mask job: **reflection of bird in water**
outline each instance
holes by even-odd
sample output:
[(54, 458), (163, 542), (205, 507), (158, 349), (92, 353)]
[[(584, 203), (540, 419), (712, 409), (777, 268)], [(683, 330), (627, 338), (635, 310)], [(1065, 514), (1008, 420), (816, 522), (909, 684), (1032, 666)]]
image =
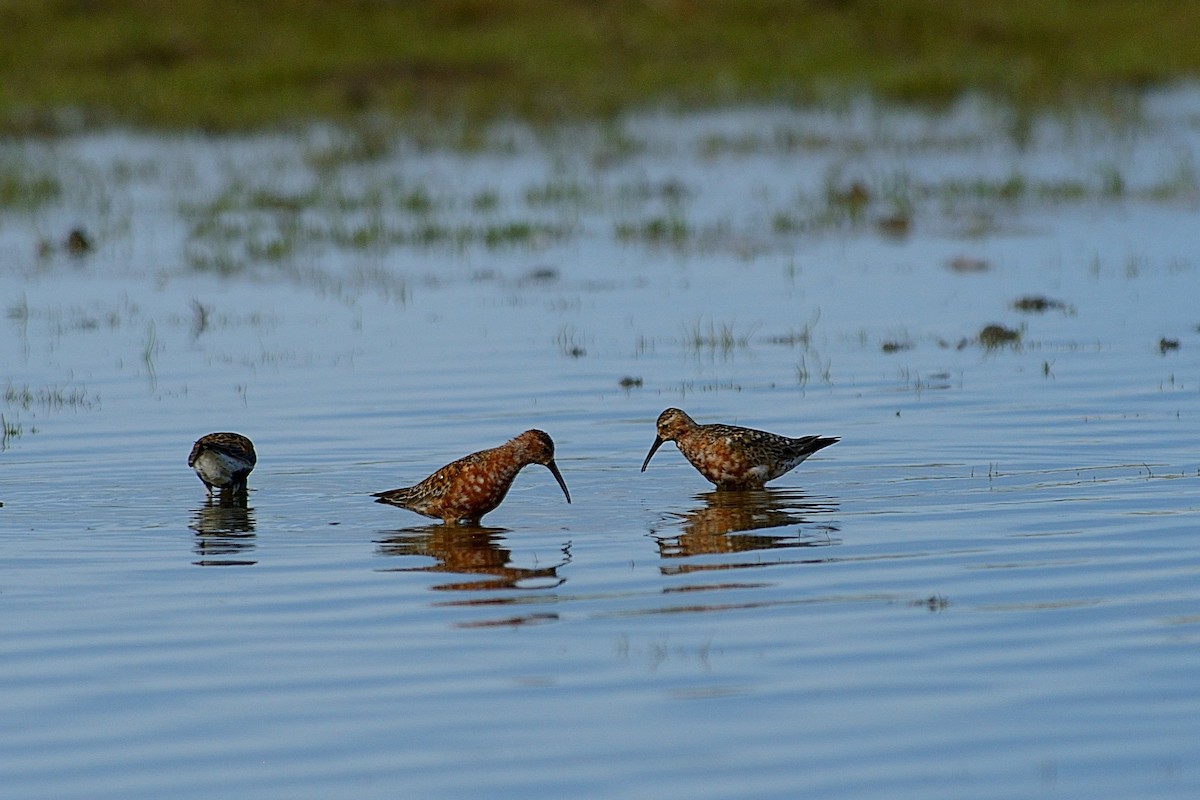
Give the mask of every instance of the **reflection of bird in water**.
[(451, 524), (457, 523), (478, 524), (482, 516), (495, 509), (503, 500), (519, 471), (529, 464), (542, 464), (552, 472), (570, 504), (570, 494), (554, 460), (554, 443), (548, 434), (539, 430), (528, 430), (503, 445), (467, 455), (440, 469), (416, 485), (375, 494), (377, 502), (394, 505)]
[(230, 497), (223, 493), (219, 503), (210, 499), (202, 506), (195, 510), (189, 528), (196, 532), (194, 551), (200, 558), (195, 564), (205, 566), (249, 565), (257, 563), (253, 560), (237, 559), (231, 556), (246, 555), (255, 548), (255, 523), (253, 509), (246, 506), (245, 495)]
[[(818, 525), (816, 533), (806, 533), (802, 528), (784, 532), (783, 527), (809, 525), (814, 517), (836, 511), (837, 504), (829, 500), (814, 500), (799, 492), (764, 490), (738, 492), (715, 491), (696, 496), (705, 504), (679, 516), (682, 533), (676, 536), (657, 537), (661, 557), (668, 558), (774, 549), (831, 545), (837, 542), (828, 535), (835, 529), (832, 525)], [(781, 529), (773, 533), (744, 533), (742, 532)]]
[(674, 441), (682, 454), (702, 475), (720, 490), (738, 490), (761, 489), (767, 481), (776, 479), (796, 467), (814, 453), (837, 442), (838, 438), (811, 436), (792, 438), (753, 429), (730, 425), (716, 424), (699, 425), (686, 413), (676, 408), (668, 408), (661, 413), (656, 424), (656, 438), (642, 466), (643, 473), (657, 450), (665, 441)]
[(562, 584), (565, 580), (557, 575), (557, 568), (569, 561), (569, 550), (564, 546), (564, 562), (553, 566), (530, 568), (510, 566), (512, 552), (502, 546), (504, 528), (446, 527), (440, 524), (395, 531), (379, 542), (378, 554), (388, 556), (422, 556), (434, 559), (436, 563), (423, 567), (397, 568), (388, 571), (446, 573), (485, 576), (484, 580), (459, 581), (435, 586), (437, 590), (479, 590), (553, 588)]
[(211, 496), (215, 487), (233, 494), (245, 494), (247, 490), (247, 479), (256, 464), (256, 454), (251, 440), (240, 434), (228, 432), (206, 434), (195, 442), (187, 461), (188, 466), (193, 468)]

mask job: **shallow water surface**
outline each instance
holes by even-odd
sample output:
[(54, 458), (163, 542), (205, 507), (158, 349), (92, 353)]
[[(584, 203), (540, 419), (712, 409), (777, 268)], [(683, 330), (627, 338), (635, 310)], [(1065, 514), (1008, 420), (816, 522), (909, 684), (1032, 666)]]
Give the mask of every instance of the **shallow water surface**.
[[(1196, 542), (1200, 368), (1197, 193), (1200, 99), (1189, 89), (1149, 97), (1107, 116), (1082, 112), (1024, 122), (978, 101), (933, 117), (861, 105), (825, 113), (750, 109), (540, 134), (502, 127), (476, 152), (420, 147), (405, 139), (364, 161), (350, 130), (250, 139), (156, 138), (124, 133), (0, 145), (4, 167), (57, 182), (57, 194), (0, 211), (4, 439), (0, 460), (0, 795), (25, 798), (300, 797), (1192, 797), (1200, 785), (1200, 566)], [(414, 483), (451, 460), (536, 426), (552, 434), (571, 505), (542, 466), (529, 467), (481, 528), (450, 528), (372, 501), (370, 493)], [(715, 493), (668, 443), (640, 473), (659, 411), (671, 405), (698, 419), (842, 439), (760, 492)], [(220, 429), (249, 434), (260, 453), (246, 503), (211, 501), (184, 462), (195, 437)], [(72, 250), (66, 236), (79, 226), (91, 247)], [(1010, 341), (980, 335), (995, 323)]]

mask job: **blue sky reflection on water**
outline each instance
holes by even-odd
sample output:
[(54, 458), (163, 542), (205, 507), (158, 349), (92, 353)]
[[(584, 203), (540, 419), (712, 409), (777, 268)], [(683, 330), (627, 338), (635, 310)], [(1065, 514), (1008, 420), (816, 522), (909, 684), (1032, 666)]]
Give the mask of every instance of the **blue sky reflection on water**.
[[(682, 118), (651, 116), (544, 137), (502, 126), (478, 153), (417, 149), (403, 140), (380, 162), (333, 161), (337, 131), (249, 139), (157, 138), (116, 132), (51, 143), (6, 143), (3, 157), (60, 177), (62, 196), (37, 208), (0, 210), (4, 448), (0, 455), (0, 746), (7, 790), (20, 797), (531, 796), (777, 797), (1191, 796), (1200, 785), (1196, 517), (1198, 361), (1195, 90), (1151, 95), (1117, 121), (1079, 113), (1037, 120), (1026, 142), (1003, 110), (975, 100), (937, 116), (860, 106), (818, 113), (746, 109)], [(532, 426), (552, 433), (572, 505), (543, 468), (527, 469), (481, 531), (449, 531), (369, 498)], [(672, 404), (705, 421), (843, 438), (762, 493), (734, 499), (715, 493), (669, 444), (641, 474), (658, 412)], [(227, 428), (251, 435), (260, 453), (246, 508), (212, 506), (183, 461), (197, 435)], [(1020, 344), (985, 349), (977, 335), (993, 322), (1020, 333)], [(71, 227), (84, 226), (96, 248), (73, 257), (62, 244)], [(1022, 296), (1058, 301), (1037, 314), (1013, 308)]]

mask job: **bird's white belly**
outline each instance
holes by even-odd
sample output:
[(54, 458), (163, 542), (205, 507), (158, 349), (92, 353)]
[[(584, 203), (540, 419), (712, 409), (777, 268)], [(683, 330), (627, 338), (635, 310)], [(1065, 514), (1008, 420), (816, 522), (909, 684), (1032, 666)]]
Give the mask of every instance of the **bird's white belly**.
[(757, 480), (761, 480), (765, 481), (777, 476), (773, 475), (769, 465), (755, 465), (747, 470), (747, 475), (751, 476)]
[(206, 482), (215, 486), (227, 486), (233, 479), (234, 473), (244, 470), (246, 466), (244, 461), (219, 452), (205, 451), (195, 460), (193, 466), (198, 475)]

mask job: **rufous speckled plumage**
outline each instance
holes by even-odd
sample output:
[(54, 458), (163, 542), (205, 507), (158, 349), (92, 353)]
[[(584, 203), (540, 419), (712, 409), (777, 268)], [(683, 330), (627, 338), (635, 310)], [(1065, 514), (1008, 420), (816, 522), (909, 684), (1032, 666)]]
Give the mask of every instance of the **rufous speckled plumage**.
[(257, 460), (254, 446), (250, 439), (241, 434), (229, 432), (217, 432), (203, 436), (195, 442), (187, 461), (188, 466), (193, 468), (211, 497), (215, 488), (235, 493), (245, 493), (247, 489), (247, 479)]
[(416, 485), (375, 494), (376, 502), (394, 505), (451, 524), (478, 524), (482, 516), (497, 508), (505, 497), (518, 473), (529, 464), (545, 465), (555, 477), (569, 504), (570, 494), (554, 460), (554, 443), (548, 434), (539, 430), (529, 430), (500, 446), (470, 454), (443, 467)]
[(642, 466), (643, 473), (657, 450), (665, 441), (674, 441), (682, 454), (702, 475), (720, 490), (744, 490), (761, 489), (767, 481), (776, 479), (794, 468), (817, 451), (839, 441), (837, 437), (811, 436), (792, 438), (754, 429), (722, 424), (699, 425), (684, 412), (676, 408), (668, 408), (661, 413), (656, 424), (657, 436)]

